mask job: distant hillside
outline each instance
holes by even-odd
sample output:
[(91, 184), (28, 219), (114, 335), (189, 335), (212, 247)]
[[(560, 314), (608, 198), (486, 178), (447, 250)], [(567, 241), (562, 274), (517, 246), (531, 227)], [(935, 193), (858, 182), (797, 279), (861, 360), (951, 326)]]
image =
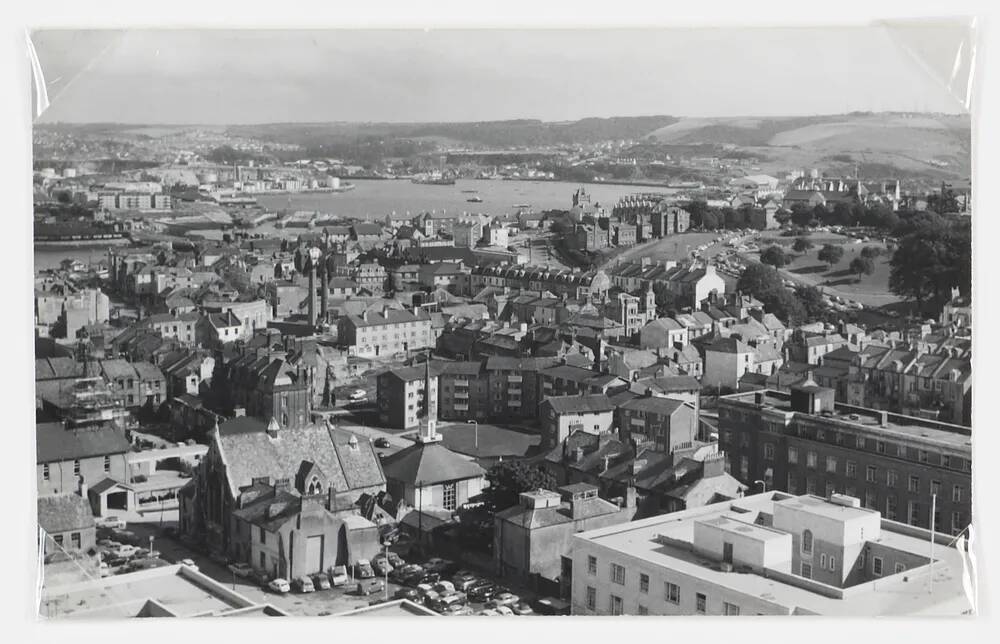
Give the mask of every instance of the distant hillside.
[(756, 152), (774, 168), (816, 167), (831, 168), (831, 162), (852, 169), (854, 165), (881, 173), (897, 173), (904, 176), (967, 177), (971, 174), (971, 127), (969, 116), (887, 113), (851, 113), (853, 114), (808, 117), (683, 119), (653, 132), (650, 137), (665, 145), (734, 145), (745, 151)]
[(643, 116), (637, 117), (590, 118), (567, 122), (546, 122), (538, 120), (520, 120), (460, 123), (432, 123), (398, 124), (388, 123), (272, 124), (230, 127), (227, 131), (235, 135), (259, 137), (270, 140), (312, 146), (326, 146), (373, 136), (418, 139), (443, 138), (472, 145), (506, 147), (523, 147), (566, 144), (584, 144), (617, 139), (638, 139), (676, 122), (677, 118), (669, 116)]

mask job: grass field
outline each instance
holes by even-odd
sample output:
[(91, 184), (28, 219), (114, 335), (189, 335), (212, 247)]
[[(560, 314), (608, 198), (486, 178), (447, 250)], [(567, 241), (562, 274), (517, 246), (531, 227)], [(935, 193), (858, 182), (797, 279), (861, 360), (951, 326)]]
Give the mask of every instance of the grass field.
[[(832, 233), (816, 233), (808, 237), (815, 247), (804, 254), (790, 253), (794, 260), (780, 271), (783, 277), (803, 284), (819, 286), (824, 292), (860, 302), (867, 307), (877, 307), (900, 302), (901, 298), (891, 292), (888, 285), (890, 269), (889, 262), (891, 255), (882, 242), (850, 243), (850, 238)], [(883, 250), (883, 254), (874, 260), (875, 272), (871, 275), (864, 275), (859, 282), (857, 276), (849, 272), (849, 266), (865, 246), (877, 246)], [(817, 255), (822, 244), (843, 244), (844, 256), (839, 263), (831, 267), (818, 259)], [(789, 247), (795, 238), (783, 237), (762, 237), (759, 244), (762, 249), (775, 242)], [(748, 259), (759, 260), (759, 254), (747, 254)]]

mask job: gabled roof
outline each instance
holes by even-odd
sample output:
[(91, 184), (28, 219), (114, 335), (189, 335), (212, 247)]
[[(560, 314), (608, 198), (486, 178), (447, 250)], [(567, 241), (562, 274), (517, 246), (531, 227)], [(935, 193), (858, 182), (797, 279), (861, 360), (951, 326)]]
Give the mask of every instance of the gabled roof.
[(485, 470), (476, 463), (453, 452), (439, 443), (423, 443), (419, 442), (385, 458), (383, 465), (386, 478), (420, 487), (437, 483), (481, 477), (485, 476)]
[(61, 422), (36, 424), (36, 459), (38, 464), (73, 460), (93, 457), (126, 453), (131, 449), (131, 445), (125, 437), (123, 432), (113, 427), (105, 425), (93, 427), (73, 429), (66, 429)]
[(753, 353), (755, 350), (745, 343), (733, 337), (727, 338), (719, 338), (706, 347), (706, 351), (721, 353)]
[(257, 418), (241, 417), (221, 423), (214, 440), (225, 464), (232, 497), (238, 496), (240, 488), (251, 484), (253, 478), (268, 476), (272, 479), (293, 478), (303, 461), (315, 462), (328, 478), (329, 484), (336, 492), (384, 484), (384, 478), (372, 445), (366, 440), (355, 441), (356, 449), (351, 446), (351, 433), (323, 425), (306, 425), (302, 427), (279, 428), (277, 438), (272, 438), (266, 433), (267, 423)]
[(686, 404), (682, 401), (676, 399), (657, 396), (645, 396), (643, 397), (635, 398), (622, 404), (621, 409), (647, 412), (665, 415), (671, 415)]
[(548, 404), (557, 414), (592, 413), (599, 413), (613, 411), (615, 407), (605, 394), (591, 394), (587, 395), (572, 395), (548, 397), (543, 401), (542, 405)]

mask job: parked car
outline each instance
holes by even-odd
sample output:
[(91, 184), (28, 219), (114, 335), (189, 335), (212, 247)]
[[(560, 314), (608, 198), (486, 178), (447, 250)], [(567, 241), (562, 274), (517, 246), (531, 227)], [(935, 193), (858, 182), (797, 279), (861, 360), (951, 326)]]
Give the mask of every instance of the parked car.
[(497, 608), (501, 606), (507, 606), (516, 604), (521, 600), (518, 596), (508, 592), (499, 592), (488, 602), (486, 607), (491, 608)]
[(437, 583), (440, 579), (440, 575), (435, 572), (428, 572), (423, 575), (417, 582), (419, 584), (428, 584), (432, 585)]
[(375, 573), (369, 560), (365, 559), (359, 559), (355, 565), (355, 576), (360, 579), (368, 579), (374, 577)]
[(415, 602), (420, 602), (420, 596), (418, 590), (413, 588), (407, 588), (399, 588), (393, 595), (394, 599), (406, 599)]
[(439, 593), (443, 594), (456, 592), (456, 589), (453, 583), (449, 581), (440, 581), (433, 585), (433, 589)]
[(532, 607), (536, 613), (543, 615), (570, 615), (570, 603), (554, 597), (546, 597), (535, 601)]
[(437, 599), (432, 602), (431, 608), (437, 612), (443, 612), (453, 605), (463, 605), (467, 604), (467, 596), (463, 593), (453, 591), (449, 593), (442, 593)]
[(441, 612), (442, 615), (447, 616), (470, 616), (475, 614), (473, 609), (466, 604), (456, 603), (450, 605)]
[(178, 563), (187, 567), (195, 571), (199, 571), (199, 567), (197, 565), (193, 560), (189, 558), (184, 558), (186, 559), (181, 559)]
[(113, 529), (115, 528), (124, 530), (126, 527), (126, 522), (116, 515), (112, 515), (104, 517), (100, 517), (95, 520), (95, 522), (98, 528), (106, 528)]
[(528, 615), (535, 615), (534, 611), (528, 603), (523, 601), (511, 607), (515, 615), (519, 615), (523, 616)]
[(322, 573), (317, 573), (310, 576), (313, 583), (315, 590), (329, 590), (331, 586), (328, 576)]
[(497, 594), (498, 590), (494, 584), (490, 582), (486, 582), (486, 583), (472, 587), (468, 592), (470, 600), (478, 602), (485, 602), (493, 598), (493, 596)]
[(257, 584), (262, 587), (266, 588), (270, 580), (270, 575), (266, 571), (254, 569), (251, 575), (251, 579)]
[(116, 548), (121, 545), (120, 543), (111, 539), (102, 539), (96, 542), (98, 546), (111, 549)]
[(241, 578), (249, 578), (253, 572), (252, 566), (245, 562), (235, 562), (228, 565), (228, 569), (235, 575)]
[(302, 593), (310, 593), (315, 591), (315, 588), (311, 579), (307, 576), (300, 576), (293, 580), (292, 585), (297, 592)]
[(480, 583), (480, 579), (471, 574), (469, 574), (462, 576), (453, 578), (453, 582), (456, 589), (461, 591), (466, 592), (472, 587)]
[[(418, 568), (407, 573), (404, 573), (400, 579), (400, 583), (410, 586), (415, 586), (420, 583), (424, 583), (423, 581), (427, 574), (422, 567), (418, 567)], [(433, 579), (430, 583), (436, 583), (437, 579)]]
[(372, 561), (372, 566), (376, 575), (380, 576), (384, 576), (391, 572), (394, 569), (385, 556), (377, 556)]
[(328, 573), (330, 583), (335, 587), (345, 586), (349, 581), (349, 577), (347, 571), (346, 566), (342, 565), (338, 565), (331, 568)]
[(134, 532), (118, 528), (112, 530), (112, 537), (121, 543), (135, 545), (138, 543), (137, 537)]
[(503, 605), (498, 607), (494, 609), (499, 614), (505, 616), (512, 616), (516, 614), (513, 611), (509, 606)]
[(276, 578), (268, 582), (267, 587), (271, 592), (282, 594), (287, 594), (291, 590), (289, 582), (282, 578)]
[(350, 400), (355, 402), (363, 400), (367, 398), (367, 392), (362, 389), (357, 389), (352, 392), (349, 396)]
[(114, 556), (121, 558), (130, 558), (134, 556), (137, 550), (134, 546), (127, 544), (122, 544), (111, 550), (111, 551)]
[(406, 563), (399, 554), (390, 551), (387, 556), (389, 563), (395, 568), (397, 568), (406, 565)]
[(374, 442), (375, 447), (384, 449), (391, 447), (391, 445), (388, 439), (384, 437), (378, 437)]
[(434, 592), (432, 584), (422, 583), (417, 585), (415, 589), (417, 592), (420, 598), (424, 598), (431, 593)]
[(367, 595), (384, 590), (385, 586), (382, 580), (378, 578), (367, 578), (359, 580), (356, 587), (356, 591), (358, 595)]
[(123, 557), (112, 556), (104, 561), (109, 568), (115, 568), (123, 566), (127, 564), (130, 560), (129, 558)]
[(479, 616), (497, 616), (500, 614), (496, 610), (490, 609), (485, 609), (476, 614)]

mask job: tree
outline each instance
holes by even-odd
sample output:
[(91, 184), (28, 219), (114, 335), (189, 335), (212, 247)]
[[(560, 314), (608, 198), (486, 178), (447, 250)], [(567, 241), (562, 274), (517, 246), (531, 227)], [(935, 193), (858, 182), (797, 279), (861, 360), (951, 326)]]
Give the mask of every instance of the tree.
[(907, 226), (911, 231), (899, 240), (899, 244), (890, 261), (890, 289), (896, 294), (915, 301), (921, 313), (925, 304), (929, 304), (928, 311), (936, 312), (950, 296), (951, 288), (956, 287), (964, 294), (969, 294), (971, 287), (971, 227), (968, 222), (952, 223), (934, 215), (929, 217), (913, 216), (900, 226)]
[(691, 227), (706, 227), (704, 221), (705, 215), (709, 209), (707, 202), (699, 200), (693, 200), (686, 205), (685, 208), (690, 215), (690, 223)]
[(540, 468), (526, 464), (522, 461), (502, 461), (493, 466), (487, 473), (487, 479), (490, 483), (490, 487), (483, 491), (485, 503), (495, 511), (500, 511), (518, 503), (520, 493), (532, 490), (544, 489), (553, 490), (556, 485), (556, 480), (552, 474)]
[(839, 263), (843, 257), (844, 253), (843, 247), (838, 245), (826, 244), (820, 250), (817, 257), (821, 261), (827, 264), (832, 268), (835, 264)]
[(880, 247), (874, 246), (865, 246), (860, 253), (860, 257), (868, 259), (873, 260), (877, 258), (881, 255), (882, 251)]
[(801, 203), (797, 203), (792, 206), (790, 219), (795, 226), (807, 226), (811, 224), (814, 218), (813, 210)]
[(654, 282), (653, 289), (658, 317), (662, 317), (670, 315), (676, 309), (676, 299), (674, 295), (670, 290), (667, 284), (662, 282)]
[(830, 309), (823, 299), (822, 293), (819, 288), (812, 286), (804, 286), (796, 289), (795, 293), (798, 300), (803, 307), (807, 320), (819, 320), (826, 316)]
[(804, 253), (808, 251), (814, 247), (814, 245), (808, 238), (804, 237), (798, 237), (793, 244), (792, 248), (794, 252), (800, 253)]
[(763, 250), (760, 256), (760, 261), (764, 264), (775, 267), (776, 269), (784, 266), (789, 262), (782, 247), (778, 245), (772, 245)]
[(853, 274), (857, 275), (858, 281), (861, 280), (862, 275), (870, 275), (874, 272), (875, 268), (873, 260), (867, 257), (856, 257), (850, 262), (849, 269)]
[(769, 269), (762, 264), (750, 264), (743, 272), (736, 285), (736, 289), (745, 293), (749, 293), (762, 302), (768, 312), (772, 313), (780, 319), (791, 325), (796, 326), (804, 322), (806, 316), (804, 307), (791, 292), (785, 288), (777, 272)]
[(717, 210), (713, 208), (709, 208), (702, 214), (702, 228), (714, 230), (720, 228), (721, 224), (720, 216)]

